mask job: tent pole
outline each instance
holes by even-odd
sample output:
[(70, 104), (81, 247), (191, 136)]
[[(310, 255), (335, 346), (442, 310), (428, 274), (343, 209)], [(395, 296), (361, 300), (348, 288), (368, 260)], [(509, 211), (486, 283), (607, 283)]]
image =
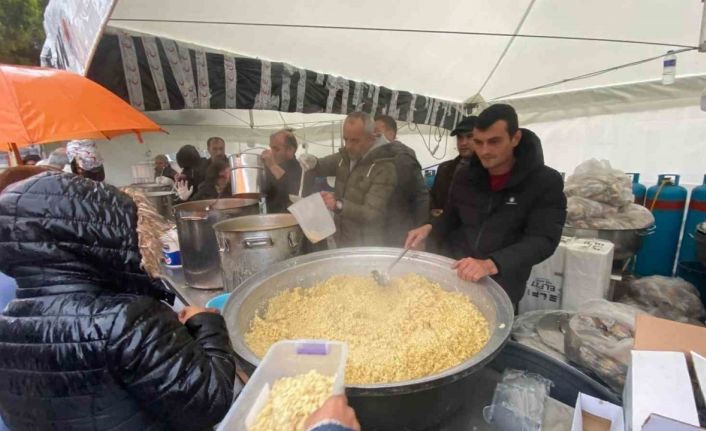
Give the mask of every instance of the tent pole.
[(17, 145), (14, 143), (10, 143), (9, 145), (12, 153), (13, 153), (15, 160), (16, 166), (20, 166), (23, 165), (23, 162), (18, 149)]
[(706, 2), (702, 1), (703, 5), (704, 3), (702, 15), (701, 29), (699, 43), (699, 52), (706, 52)]
[(331, 124), (331, 140), (332, 154), (334, 154), (336, 153), (334, 144), (335, 138), (335, 129), (334, 131), (335, 126), (335, 122), (332, 121)]

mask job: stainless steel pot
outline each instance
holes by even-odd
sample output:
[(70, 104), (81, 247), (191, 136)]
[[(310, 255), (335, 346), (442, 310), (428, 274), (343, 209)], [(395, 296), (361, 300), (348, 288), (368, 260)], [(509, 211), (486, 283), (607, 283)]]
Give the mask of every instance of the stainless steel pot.
[[(412, 251), (393, 268), (392, 276), (408, 273), (417, 273), (439, 284), (445, 289), (467, 295), (489, 322), (491, 333), (489, 341), (480, 352), (457, 366), (433, 375), (402, 382), (347, 386), (346, 392), (360, 419), (364, 429), (425, 429), (452, 413), (462, 402), (461, 382), (486, 365), (499, 351), (510, 335), (514, 313), (511, 301), (502, 288), (488, 277), (476, 283), (460, 280), (451, 268), (453, 260), (429, 253)], [(283, 290), (299, 286), (306, 288), (335, 275), (352, 274), (369, 276), (372, 269), (386, 268), (400, 253), (401, 249), (369, 247), (332, 250), (296, 257), (271, 266), (243, 282), (230, 296), (223, 312), (235, 352), (245, 361), (246, 369), (251, 372), (261, 361), (248, 347), (243, 337), (256, 313), (260, 312), (266, 301)]]
[(226, 291), (233, 291), (244, 281), (251, 276), (264, 270), (273, 264), (302, 254), (303, 238), (303, 233), (295, 218), (289, 214), (271, 214), (269, 215), (245, 216), (219, 222), (214, 227), (219, 248), (224, 287)]
[(644, 237), (654, 232), (654, 225), (641, 229), (610, 230), (600, 229), (583, 229), (565, 226), (563, 230), (563, 235), (578, 238), (586, 238), (601, 239), (609, 241), (614, 244), (614, 260), (626, 260), (632, 257), (638, 252), (642, 245)]
[(258, 201), (246, 199), (220, 199), (189, 202), (174, 206), (175, 215), (185, 280), (189, 286), (201, 289), (217, 289), (223, 287), (217, 243), (213, 227), (219, 221), (243, 215), (257, 214), (259, 210)]
[(233, 154), (229, 156), (229, 161), (231, 168), (231, 185), (233, 192), (233, 196), (253, 198), (257, 198), (264, 190), (265, 177), (264, 166), (259, 154), (239, 153), (241, 154)]
[(173, 200), (174, 194), (172, 191), (149, 191), (144, 194), (147, 198), (157, 210), (158, 213), (164, 217), (169, 220), (174, 220), (173, 204)]

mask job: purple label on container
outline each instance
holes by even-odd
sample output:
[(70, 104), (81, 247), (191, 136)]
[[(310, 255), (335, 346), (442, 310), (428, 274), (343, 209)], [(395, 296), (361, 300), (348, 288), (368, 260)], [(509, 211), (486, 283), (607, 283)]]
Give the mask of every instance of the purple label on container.
[(297, 354), (304, 355), (328, 355), (328, 350), (327, 345), (323, 343), (302, 343), (297, 345)]

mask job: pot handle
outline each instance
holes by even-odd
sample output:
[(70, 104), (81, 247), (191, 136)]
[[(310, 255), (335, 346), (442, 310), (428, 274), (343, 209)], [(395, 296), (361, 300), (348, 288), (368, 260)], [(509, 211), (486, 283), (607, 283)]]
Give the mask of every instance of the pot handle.
[(207, 220), (208, 216), (206, 215), (202, 215), (204, 216), (184, 216), (180, 217), (181, 220), (190, 221), (200, 221)]
[(247, 238), (243, 240), (243, 245), (247, 248), (269, 247), (273, 246), (273, 240), (269, 237), (254, 237), (252, 238)]
[(641, 236), (649, 236), (655, 233), (655, 232), (657, 228), (655, 224), (654, 224), (649, 227), (643, 230), (637, 232)]
[(290, 231), (288, 234), (288, 241), (290, 248), (296, 248), (299, 244), (298, 242), (294, 231)]
[(221, 238), (216, 238), (218, 239), (219, 247), (219, 252), (222, 253), (229, 253), (230, 251), (230, 244), (227, 238), (223, 238), (221, 241)]

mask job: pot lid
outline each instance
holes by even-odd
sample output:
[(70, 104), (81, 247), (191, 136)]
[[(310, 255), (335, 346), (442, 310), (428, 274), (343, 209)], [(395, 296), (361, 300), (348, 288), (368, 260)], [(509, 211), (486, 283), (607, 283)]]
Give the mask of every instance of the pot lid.
[(214, 225), (214, 230), (222, 232), (251, 232), (271, 230), (290, 227), (299, 225), (296, 219), (290, 214), (266, 214), (264, 215), (251, 215), (238, 217), (222, 221)]

